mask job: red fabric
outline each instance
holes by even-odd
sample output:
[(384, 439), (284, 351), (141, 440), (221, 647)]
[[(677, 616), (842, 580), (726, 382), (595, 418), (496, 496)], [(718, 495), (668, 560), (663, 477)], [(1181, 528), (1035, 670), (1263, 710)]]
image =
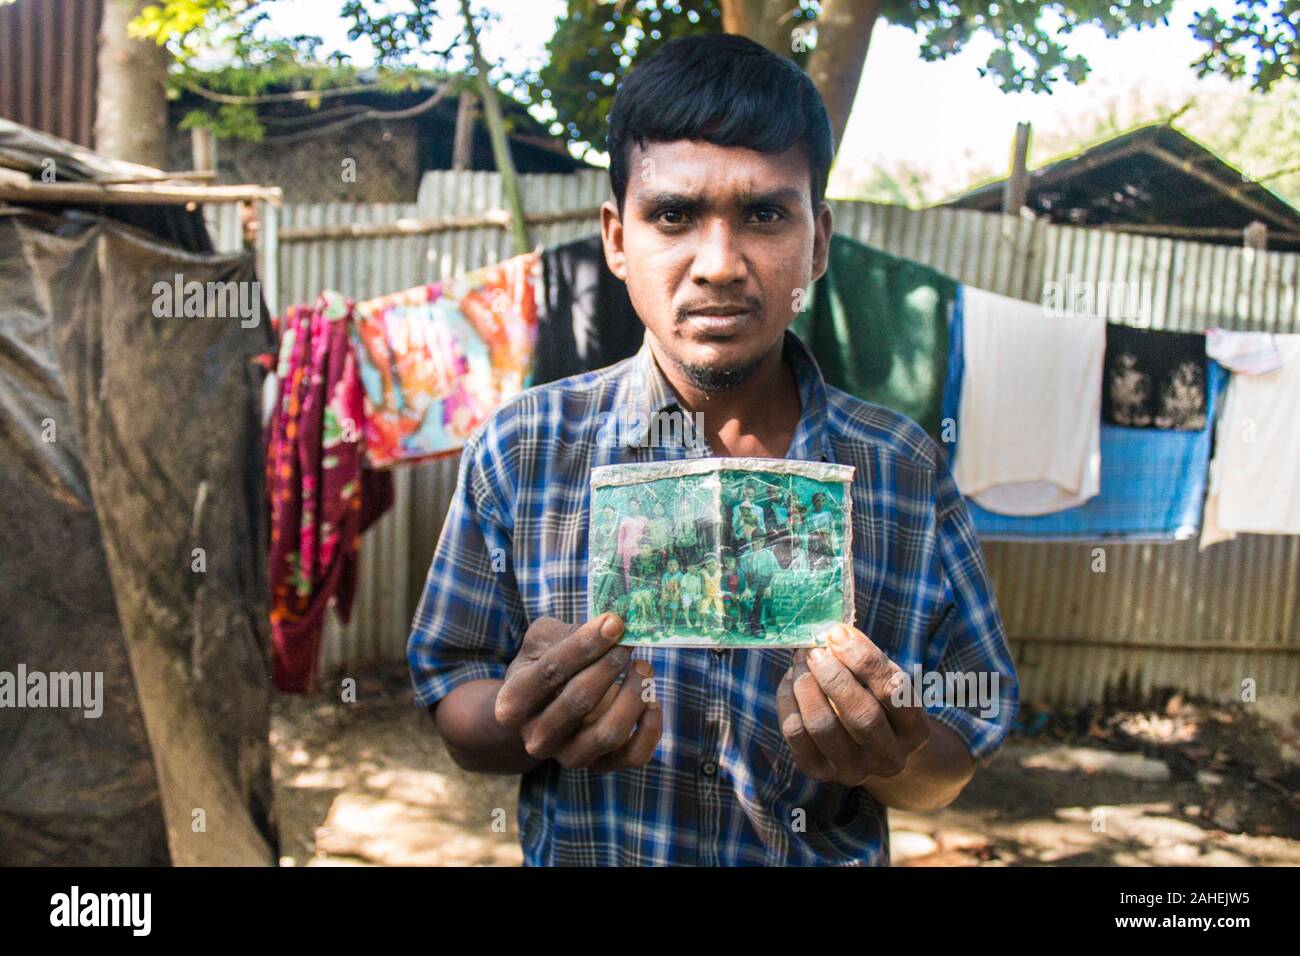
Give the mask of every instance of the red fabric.
[(267, 471), (271, 537), (270, 550), (271, 616), (275, 685), (283, 691), (306, 691), (313, 688), (325, 612), (332, 598), (342, 621), (348, 621), (354, 589), (360, 534), (393, 503), (391, 476), (363, 467), (363, 395), (348, 328), (353, 304), (334, 293), (323, 293), (313, 307), (291, 306), (280, 324), (281, 344), (278, 366), (279, 396), (268, 428)]

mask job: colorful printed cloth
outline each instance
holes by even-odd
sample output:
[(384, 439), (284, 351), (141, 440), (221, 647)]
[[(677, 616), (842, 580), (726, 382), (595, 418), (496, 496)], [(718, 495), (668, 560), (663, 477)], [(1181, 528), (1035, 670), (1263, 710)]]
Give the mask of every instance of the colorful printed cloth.
[(362, 468), (363, 393), (348, 332), (352, 304), (335, 292), (322, 293), (314, 307), (292, 306), (279, 324), (281, 336), (277, 371), (280, 393), (268, 428), (267, 469), (271, 538), (270, 569), (274, 683), (283, 691), (306, 691), (313, 685), (324, 613), (332, 596), (341, 620), (347, 622), (350, 612), (360, 534), (393, 503), (391, 476)]
[(376, 467), (457, 453), (471, 433), (499, 405), (529, 385), (537, 327), (536, 292), (540, 253), (529, 253), (448, 281), (415, 288), (358, 304), (352, 330), (365, 394), (365, 433), (369, 465)]

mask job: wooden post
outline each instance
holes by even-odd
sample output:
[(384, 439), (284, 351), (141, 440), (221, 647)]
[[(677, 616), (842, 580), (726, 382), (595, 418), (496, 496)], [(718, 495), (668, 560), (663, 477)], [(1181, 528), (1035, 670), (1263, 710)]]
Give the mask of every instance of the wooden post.
[(526, 253), (531, 249), (522, 201), (500, 107), (494, 90), (489, 82), (487, 65), (483, 58), (467, 0), (461, 0), (461, 9), (470, 41), (479, 89), (496, 165), (501, 177), (506, 204), (511, 214), (511, 232), (516, 256)]
[(1010, 175), (1004, 184), (1003, 199), (1003, 212), (1012, 215), (1019, 215), (1021, 208), (1026, 204), (1028, 187), (1027, 162), (1031, 128), (1029, 123), (1017, 123)]
[(452, 153), (451, 170), (468, 170), (472, 168), (472, 153), (474, 126), (477, 110), (477, 98), (471, 90), (465, 88), (459, 95)]
[(195, 171), (211, 171), (215, 173), (218, 161), (217, 150), (217, 140), (210, 128), (196, 127), (191, 129), (192, 166)]

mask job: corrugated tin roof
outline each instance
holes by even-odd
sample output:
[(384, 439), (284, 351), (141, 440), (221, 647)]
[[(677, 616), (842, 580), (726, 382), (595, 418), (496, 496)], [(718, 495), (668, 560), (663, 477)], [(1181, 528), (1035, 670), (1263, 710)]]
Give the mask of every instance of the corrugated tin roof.
[[(1269, 248), (1300, 251), (1300, 211), (1263, 185), (1252, 180), (1184, 132), (1166, 123), (1142, 126), (1030, 171), (1026, 206), (1043, 219), (1060, 224), (1108, 227), (1191, 238), (1228, 244), (1241, 245), (1240, 231), (1256, 220), (1265, 223), (1269, 231)], [(1000, 212), (1005, 178), (980, 186), (936, 205)]]

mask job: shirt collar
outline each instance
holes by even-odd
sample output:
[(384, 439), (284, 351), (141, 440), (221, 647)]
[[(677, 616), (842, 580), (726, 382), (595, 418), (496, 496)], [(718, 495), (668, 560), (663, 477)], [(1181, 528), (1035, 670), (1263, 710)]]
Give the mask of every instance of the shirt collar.
[[(788, 329), (784, 333), (783, 356), (790, 365), (796, 380), (801, 403), (801, 414), (787, 455), (789, 459), (829, 461), (826, 427), (827, 403), (824, 379), (815, 358), (795, 333)], [(650, 335), (647, 330), (640, 349), (634, 358), (630, 409), (639, 421), (649, 422), (653, 414), (680, 408), (678, 398), (659, 367), (650, 346)], [(643, 447), (649, 433), (642, 431), (639, 440), (635, 438), (628, 443), (634, 447)], [(707, 447), (694, 450), (707, 452)]]

